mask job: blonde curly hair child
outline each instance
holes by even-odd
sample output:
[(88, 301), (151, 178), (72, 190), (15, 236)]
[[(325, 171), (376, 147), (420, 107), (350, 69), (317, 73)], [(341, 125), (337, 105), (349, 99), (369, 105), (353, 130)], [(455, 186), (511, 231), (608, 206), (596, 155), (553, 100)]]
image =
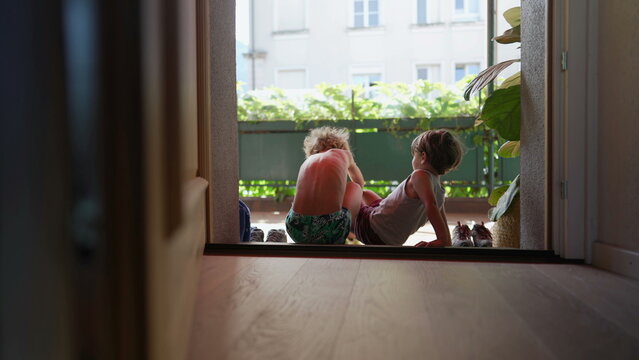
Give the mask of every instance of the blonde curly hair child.
[(349, 133), (347, 129), (343, 128), (337, 128), (325, 126), (325, 127), (316, 128), (311, 130), (304, 140), (303, 150), (307, 158), (312, 155), (323, 152), (330, 149), (335, 149), (350, 150), (349, 143)]
[[(354, 160), (348, 143), (349, 135), (348, 130), (330, 127), (321, 127), (310, 131), (309, 135), (305, 138), (303, 147), (306, 158), (299, 171), (296, 187), (296, 194), (291, 208), (285, 222), (287, 231), (291, 238), (298, 243), (331, 244), (343, 244), (350, 230), (352, 220), (356, 218), (361, 203), (364, 180), (360, 170)], [(346, 182), (347, 174), (352, 182)]]

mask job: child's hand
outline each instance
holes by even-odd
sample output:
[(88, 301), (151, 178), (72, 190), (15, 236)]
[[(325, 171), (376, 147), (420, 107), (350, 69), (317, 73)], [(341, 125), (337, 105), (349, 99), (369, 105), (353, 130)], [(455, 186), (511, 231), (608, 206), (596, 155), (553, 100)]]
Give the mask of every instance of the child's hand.
[(436, 240), (429, 242), (421, 241), (414, 246), (416, 247), (444, 247), (447, 245), (441, 240)]

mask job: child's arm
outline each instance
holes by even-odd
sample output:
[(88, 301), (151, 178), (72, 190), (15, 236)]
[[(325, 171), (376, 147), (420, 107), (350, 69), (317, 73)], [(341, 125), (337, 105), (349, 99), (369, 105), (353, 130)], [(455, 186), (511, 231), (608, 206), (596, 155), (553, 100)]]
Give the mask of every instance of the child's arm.
[[(446, 223), (446, 228), (448, 229), (448, 224), (446, 216), (445, 211), (444, 205), (442, 205), (442, 207), (440, 211), (441, 213), (442, 218), (444, 222), (445, 225)], [(450, 231), (448, 230), (449, 235), (450, 233)]]
[(412, 184), (415, 191), (420, 199), (424, 204), (428, 218), (434, 228), (437, 238), (436, 240), (425, 244), (429, 247), (436, 247), (451, 246), (451, 241), (450, 232), (446, 220), (444, 212), (439, 210), (437, 206), (434, 194), (432, 189), (432, 185), (430, 177), (425, 171), (414, 171), (411, 177)]
[[(437, 239), (437, 240), (429, 242), (423, 245), (423, 246), (428, 247), (435, 247), (450, 246), (452, 241), (448, 240), (448, 245), (446, 245), (441, 241)], [(442, 204), (442, 208), (440, 212), (443, 222), (446, 227), (446, 231), (448, 235), (448, 238), (450, 239), (450, 231), (449, 231), (447, 219), (445, 213), (444, 207)]]
[(348, 150), (349, 161), (348, 174), (350, 178), (353, 182), (358, 184), (363, 187), (365, 183), (363, 175), (361, 171), (355, 162), (351, 152), (349, 151)]

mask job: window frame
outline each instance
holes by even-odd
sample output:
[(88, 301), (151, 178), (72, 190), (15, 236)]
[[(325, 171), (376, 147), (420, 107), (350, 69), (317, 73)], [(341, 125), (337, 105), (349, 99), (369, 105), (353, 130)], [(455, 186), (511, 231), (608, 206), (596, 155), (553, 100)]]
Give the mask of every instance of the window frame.
[[(456, 5), (456, 0), (452, 5), (452, 17), (453, 21), (458, 22), (467, 22), (480, 21), (482, 13), (481, 8), (482, 10), (482, 0), (460, 0), (464, 2), (463, 11), (458, 12)], [(478, 3), (477, 8), (477, 12), (470, 12), (470, 5), (471, 1), (477, 1)]]
[[(357, 66), (357, 65), (349, 67), (349, 74), (348, 83), (351, 85), (357, 85), (353, 80), (354, 75), (367, 75), (380, 74), (380, 82), (383, 82), (385, 78), (384, 66), (380, 64), (381, 65)], [(369, 85), (364, 87), (367, 89), (371, 88), (369, 81)]]
[[(478, 67), (478, 73), (481, 71), (482, 67), (482, 62), (480, 61), (465, 61), (461, 62), (455, 62), (453, 65), (453, 71), (452, 78), (454, 83), (455, 83), (461, 80), (465, 77), (469, 75), (468, 70), (468, 66), (471, 65), (477, 65)], [(457, 79), (456, 72), (459, 65), (463, 65), (465, 73), (462, 79)]]
[(424, 7), (426, 13), (425, 18), (425, 22), (419, 22), (420, 15), (419, 6), (419, 1), (423, 0), (414, 0), (412, 3), (412, 21), (414, 25), (420, 26), (424, 26), (436, 24), (442, 24), (441, 9), (442, 7), (441, 0), (425, 0), (425, 9)]
[[(378, 4), (377, 12), (378, 20), (378, 24), (370, 26), (369, 20), (370, 22), (370, 17), (369, 2), (372, 0), (352, 0), (347, 2), (349, 7), (349, 23), (351, 28), (356, 29), (378, 28), (382, 26), (382, 12), (383, 0), (375, 0)], [(365, 5), (363, 9), (364, 21), (363, 26), (356, 26), (355, 19), (356, 12), (355, 11), (355, 2), (360, 1)]]
[[(439, 82), (443, 82), (442, 75), (442, 69), (443, 67), (441, 63), (423, 62), (418, 62), (413, 64), (413, 81), (424, 80), (428, 81), (432, 83)], [(420, 68), (425, 68), (429, 69), (436, 68), (439, 70), (439, 80), (435, 81), (431, 79), (420, 79), (418, 73), (419, 69), (422, 69)]]

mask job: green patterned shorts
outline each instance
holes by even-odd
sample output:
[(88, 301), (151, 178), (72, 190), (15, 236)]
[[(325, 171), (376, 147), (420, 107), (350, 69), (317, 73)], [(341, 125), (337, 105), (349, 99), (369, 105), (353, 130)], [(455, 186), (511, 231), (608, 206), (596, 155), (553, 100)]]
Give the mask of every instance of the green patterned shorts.
[(291, 209), (286, 218), (286, 230), (295, 243), (320, 244), (344, 244), (350, 230), (351, 222), (351, 215), (349, 209), (343, 208), (341, 210), (331, 214), (312, 216), (303, 215), (296, 213)]

